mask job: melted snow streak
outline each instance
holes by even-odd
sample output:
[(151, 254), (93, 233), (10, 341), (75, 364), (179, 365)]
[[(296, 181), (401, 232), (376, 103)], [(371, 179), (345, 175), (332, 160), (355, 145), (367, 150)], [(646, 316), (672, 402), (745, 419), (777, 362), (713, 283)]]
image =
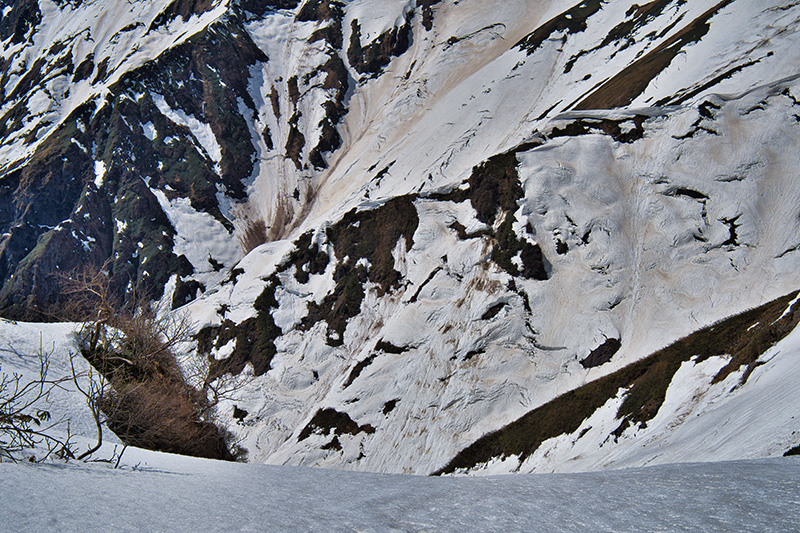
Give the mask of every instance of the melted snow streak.
[(790, 459), (675, 465), (571, 475), (528, 475), (476, 478), (437, 478), (340, 472), (290, 467), (225, 464), (209, 461), (196, 461), (129, 450), (121, 468), (114, 471), (103, 465), (70, 464), (41, 466), (0, 464), (0, 486), (3, 491), (0, 527), (32, 531), (139, 531), (143, 530), (204, 531), (324, 530), (329, 531), (677, 531), (795, 531), (800, 506), (795, 495), (800, 478), (800, 460)]

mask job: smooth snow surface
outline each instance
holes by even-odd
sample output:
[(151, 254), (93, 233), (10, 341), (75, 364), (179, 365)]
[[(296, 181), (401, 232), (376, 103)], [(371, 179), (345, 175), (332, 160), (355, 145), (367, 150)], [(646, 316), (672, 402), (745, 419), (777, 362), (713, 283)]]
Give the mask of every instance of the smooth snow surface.
[(796, 531), (800, 505), (795, 489), (800, 485), (800, 460), (794, 458), (720, 463), (676, 465), (581, 474), (548, 474), (473, 478), (455, 477), (441, 478), (331, 471), (294, 467), (226, 463), (127, 450), (120, 470), (101, 464), (0, 464), (0, 529), (24, 531), (498, 531)]

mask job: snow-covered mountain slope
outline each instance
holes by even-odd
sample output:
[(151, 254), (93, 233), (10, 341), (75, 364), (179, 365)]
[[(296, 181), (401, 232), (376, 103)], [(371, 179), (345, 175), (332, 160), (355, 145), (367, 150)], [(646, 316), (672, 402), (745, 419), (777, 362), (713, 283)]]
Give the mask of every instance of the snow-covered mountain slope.
[(342, 531), (568, 531), (603, 530), (626, 531), (794, 531), (800, 506), (794, 493), (800, 478), (800, 462), (795, 458), (663, 466), (586, 474), (497, 476), (478, 478), (442, 478), (336, 471), (268, 465), (244, 465), (168, 455), (128, 448), (118, 470), (104, 464), (73, 463), (45, 465), (0, 463), (0, 487), (3, 491), (0, 527), (7, 530), (68, 531), (261, 531), (265, 530)]
[(231, 391), (220, 406), (227, 417), (235, 406), (248, 415), (230, 424), (255, 461), (430, 474), (477, 440), (565, 393), (623, 369), (696, 329), (798, 289), (800, 108), (799, 5), (751, 0), (655, 0), (642, 6), (619, 0), (526, 2), (307, 0), (200, 2), (177, 1), (121, 8), (108, 18), (108, 3), (13, 2), (2, 9), (3, 79), (0, 215), (0, 307), (7, 316), (49, 316), (60, 301), (57, 273), (104, 263), (115, 291), (164, 299), (197, 322), (197, 349), (185, 358), (210, 357), (215, 387)]
[(693, 461), (711, 461), (796, 454), (800, 450), (793, 385), (798, 378), (798, 295), (793, 294), (696, 332), (673, 345), (619, 371), (582, 386), (532, 411), (498, 431), (483, 437), (458, 454), (441, 472), (496, 473), (506, 472), (579, 471)]

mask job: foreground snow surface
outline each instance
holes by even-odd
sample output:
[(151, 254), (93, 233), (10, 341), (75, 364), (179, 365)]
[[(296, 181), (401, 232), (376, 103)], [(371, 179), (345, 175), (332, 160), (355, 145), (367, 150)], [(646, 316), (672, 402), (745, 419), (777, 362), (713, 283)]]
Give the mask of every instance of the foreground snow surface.
[(219, 462), (131, 450), (124, 453), (124, 466), (115, 470), (104, 464), (0, 464), (0, 529), (22, 531), (131, 531), (236, 531), (314, 530), (337, 531), (677, 531), (796, 531), (800, 505), (796, 490), (800, 482), (800, 459), (789, 458), (713, 463), (678, 464), (590, 473), (438, 478)]

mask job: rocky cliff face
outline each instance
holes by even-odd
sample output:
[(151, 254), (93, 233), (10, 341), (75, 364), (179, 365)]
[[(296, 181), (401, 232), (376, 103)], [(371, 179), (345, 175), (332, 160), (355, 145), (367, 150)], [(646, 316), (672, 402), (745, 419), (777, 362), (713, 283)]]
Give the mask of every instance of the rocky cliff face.
[(59, 273), (104, 265), (117, 293), (163, 300), (196, 322), (196, 344), (186, 358), (208, 358), (216, 385), (231, 392), (221, 405), (241, 439), (254, 461), (426, 473), (442, 468), (470, 443), (581, 385), (611, 375), (696, 329), (797, 289), (800, 114), (797, 47), (800, 6), (750, 0), (657, 0), (641, 6), (617, 0), (579, 2), (358, 0), (150, 2), (2, 2), (0, 106), (0, 311), (9, 318), (50, 318), (60, 304)]

